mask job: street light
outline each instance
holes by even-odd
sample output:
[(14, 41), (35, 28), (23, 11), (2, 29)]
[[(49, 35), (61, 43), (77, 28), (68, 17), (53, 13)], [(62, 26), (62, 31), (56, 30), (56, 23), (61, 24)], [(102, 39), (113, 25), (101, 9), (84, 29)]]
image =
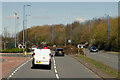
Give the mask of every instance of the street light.
[(108, 50), (109, 48), (109, 14), (104, 14), (107, 15), (108, 19)]
[(89, 46), (90, 44), (90, 19), (89, 21)]
[(26, 14), (25, 18), (26, 16), (26, 26), (25, 31), (26, 29), (25, 36), (25, 45), (27, 49), (27, 44), (26, 46), (27, 42), (27, 17), (31, 15)]
[(16, 47), (16, 23), (17, 13), (15, 13), (15, 49)]
[(71, 42), (70, 43), (72, 46), (72, 25), (71, 23), (70, 34), (70, 38)]
[(28, 6), (32, 6), (30, 5), (24, 5), (23, 8), (23, 57), (24, 55), (24, 29), (25, 17), (25, 7)]

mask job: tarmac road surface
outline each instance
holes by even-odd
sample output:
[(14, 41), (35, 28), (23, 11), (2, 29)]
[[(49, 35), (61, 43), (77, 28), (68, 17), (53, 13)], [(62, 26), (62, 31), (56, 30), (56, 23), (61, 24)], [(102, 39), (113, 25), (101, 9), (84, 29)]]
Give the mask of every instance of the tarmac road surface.
[(75, 59), (69, 56), (65, 55), (64, 57), (54, 56), (52, 59), (52, 68), (50, 71), (47, 66), (37, 66), (34, 68), (32, 68), (32, 59), (30, 60), (16, 71), (17, 72), (11, 73), (13, 75), (9, 75), (9, 78), (53, 78), (57, 79), (72, 78), (98, 78), (98, 76), (89, 70), (81, 64)]

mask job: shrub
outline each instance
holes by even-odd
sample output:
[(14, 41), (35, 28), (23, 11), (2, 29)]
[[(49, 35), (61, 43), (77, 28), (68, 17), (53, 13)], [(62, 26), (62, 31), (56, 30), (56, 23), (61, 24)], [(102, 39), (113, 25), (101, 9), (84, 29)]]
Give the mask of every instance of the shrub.
[(2, 53), (22, 53), (23, 51), (23, 49), (15, 48), (11, 48), (13, 49), (9, 49), (1, 50)]

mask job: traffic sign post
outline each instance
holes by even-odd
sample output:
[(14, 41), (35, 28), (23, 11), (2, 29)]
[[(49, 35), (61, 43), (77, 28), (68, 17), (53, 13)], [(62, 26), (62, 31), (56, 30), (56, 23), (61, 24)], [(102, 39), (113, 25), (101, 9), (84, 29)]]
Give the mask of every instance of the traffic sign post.
[(77, 55), (81, 54), (80, 53), (80, 45), (78, 44), (77, 46), (78, 50), (78, 54)]

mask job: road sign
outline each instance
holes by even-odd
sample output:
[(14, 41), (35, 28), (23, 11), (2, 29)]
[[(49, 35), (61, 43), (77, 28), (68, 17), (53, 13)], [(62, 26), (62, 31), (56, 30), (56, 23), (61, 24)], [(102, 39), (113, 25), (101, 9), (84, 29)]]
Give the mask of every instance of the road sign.
[(77, 48), (80, 48), (80, 44), (79, 45), (78, 43)]
[(71, 43), (71, 40), (68, 40), (68, 43)]

